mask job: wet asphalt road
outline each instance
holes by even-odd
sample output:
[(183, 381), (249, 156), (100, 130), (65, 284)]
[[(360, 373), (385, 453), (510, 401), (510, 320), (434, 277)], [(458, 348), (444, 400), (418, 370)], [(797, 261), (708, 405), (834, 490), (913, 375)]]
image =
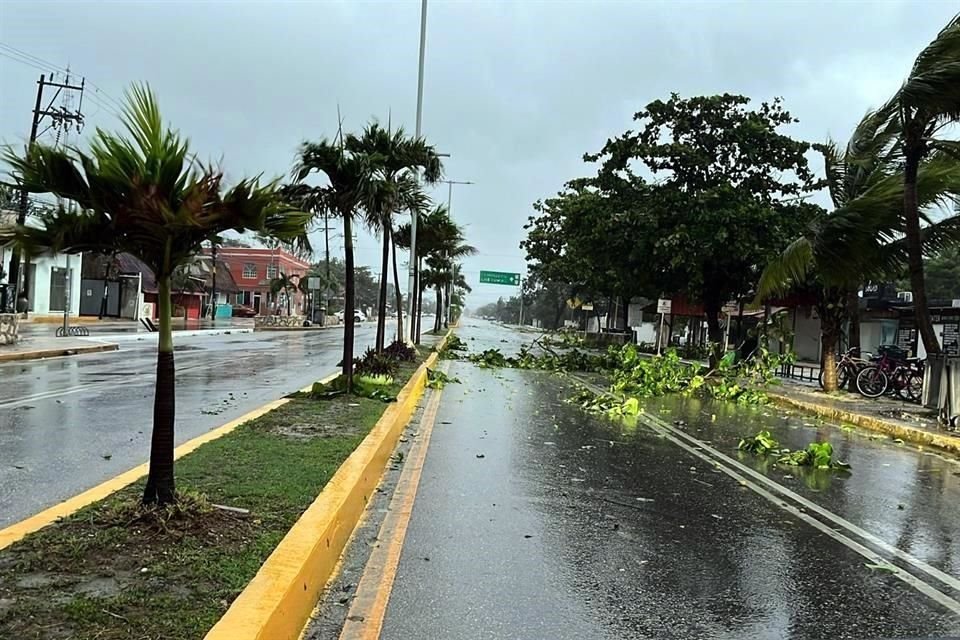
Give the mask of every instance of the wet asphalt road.
[[(449, 372), (463, 381), (444, 390), (381, 636), (389, 640), (411, 638), (896, 638), (960, 636), (958, 615), (889, 573), (869, 569), (863, 556), (641, 424), (632, 427), (587, 415), (563, 400), (571, 394), (570, 381), (544, 372), (481, 369), (456, 361)], [(951, 575), (960, 575), (957, 504), (960, 499), (960, 467), (953, 461), (769, 408), (753, 410), (690, 400), (650, 403), (647, 410), (737, 460), (736, 439), (763, 426), (793, 449), (823, 435), (854, 468), (850, 475), (824, 473), (805, 475), (746, 457), (743, 462), (882, 540)], [(473, 351), (494, 345), (509, 354), (532, 336), (477, 322), (458, 331)], [(960, 598), (960, 592), (920, 571), (912, 571), (949, 598)], [(832, 522), (829, 529), (848, 532)]]
[[(119, 351), (34, 361), (0, 364), (0, 527), (11, 524), (148, 460), (155, 374), (156, 342), (124, 341)], [(177, 375), (177, 444), (184, 442), (335, 371), (341, 358), (342, 328), (299, 332), (270, 332), (186, 337), (174, 334)], [(360, 353), (374, 340), (375, 325), (365, 324), (357, 327), (356, 348)]]

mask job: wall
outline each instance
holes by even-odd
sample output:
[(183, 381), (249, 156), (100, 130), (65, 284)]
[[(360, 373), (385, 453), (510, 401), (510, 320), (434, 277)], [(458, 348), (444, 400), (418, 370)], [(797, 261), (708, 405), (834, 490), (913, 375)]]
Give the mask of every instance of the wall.
[(798, 308), (795, 312), (795, 323), (791, 326), (795, 334), (794, 341), (794, 350), (797, 355), (797, 359), (803, 361), (820, 362), (820, 321), (810, 309)]
[[(32, 313), (39, 315), (52, 315), (63, 314), (62, 301), (54, 301), (52, 305), (49, 297), (50, 291), (51, 267), (66, 267), (66, 256), (62, 254), (57, 254), (53, 256), (40, 256), (31, 258), (31, 264), (35, 265), (34, 272), (35, 276), (30, 286), (33, 292), (32, 303)], [(70, 255), (71, 296), (70, 315), (79, 315), (80, 299), (80, 277), (81, 255)], [(53, 305), (54, 310), (50, 310)]]

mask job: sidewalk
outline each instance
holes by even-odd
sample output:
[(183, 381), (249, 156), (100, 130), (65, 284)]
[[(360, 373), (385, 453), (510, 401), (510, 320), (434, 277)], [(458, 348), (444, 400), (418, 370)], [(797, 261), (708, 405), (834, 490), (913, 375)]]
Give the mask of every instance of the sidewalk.
[(960, 435), (947, 431), (937, 423), (934, 412), (919, 405), (885, 397), (872, 399), (844, 391), (829, 395), (814, 387), (784, 380), (782, 385), (764, 390), (771, 399), (782, 406), (803, 410), (840, 423), (849, 423), (865, 429), (881, 432), (914, 444), (934, 447), (960, 456)]
[(0, 362), (31, 360), (87, 353), (92, 353), (118, 350), (118, 345), (114, 342), (71, 337), (59, 338), (52, 335), (45, 336), (30, 336), (22, 337), (16, 345), (6, 345), (0, 348)]

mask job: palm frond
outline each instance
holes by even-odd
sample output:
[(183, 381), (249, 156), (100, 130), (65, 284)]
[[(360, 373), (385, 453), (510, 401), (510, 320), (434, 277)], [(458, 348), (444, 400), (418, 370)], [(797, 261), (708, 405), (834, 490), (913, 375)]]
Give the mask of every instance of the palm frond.
[(757, 289), (757, 299), (761, 300), (770, 296), (787, 292), (794, 284), (804, 282), (813, 267), (813, 246), (807, 237), (801, 236), (793, 242), (779, 255), (773, 258), (767, 265), (763, 271)]

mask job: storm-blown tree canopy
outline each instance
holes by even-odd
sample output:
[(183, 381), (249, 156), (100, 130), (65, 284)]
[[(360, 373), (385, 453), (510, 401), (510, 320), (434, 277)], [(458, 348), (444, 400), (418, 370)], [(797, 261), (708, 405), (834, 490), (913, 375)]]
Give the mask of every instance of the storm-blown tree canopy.
[(34, 144), (23, 157), (8, 149), (4, 156), (19, 187), (35, 193), (52, 193), (69, 203), (41, 216), (39, 227), (17, 227), (12, 238), (33, 253), (44, 251), (62, 252), (131, 253), (153, 269), (158, 285), (159, 331), (156, 386), (149, 472), (143, 499), (147, 503), (168, 503), (175, 499), (174, 462), (174, 359), (171, 326), (171, 279), (175, 271), (200, 252), (202, 243), (229, 229), (241, 233), (250, 230), (285, 239), (302, 236), (309, 216), (293, 209), (279, 197), (275, 183), (260, 184), (257, 179), (245, 180), (224, 191), (222, 170), (197, 164), (190, 153), (187, 141), (163, 123), (155, 97), (147, 86), (135, 86), (128, 94), (122, 117), (125, 133), (115, 134), (98, 129), (87, 153), (75, 148), (64, 149)]

